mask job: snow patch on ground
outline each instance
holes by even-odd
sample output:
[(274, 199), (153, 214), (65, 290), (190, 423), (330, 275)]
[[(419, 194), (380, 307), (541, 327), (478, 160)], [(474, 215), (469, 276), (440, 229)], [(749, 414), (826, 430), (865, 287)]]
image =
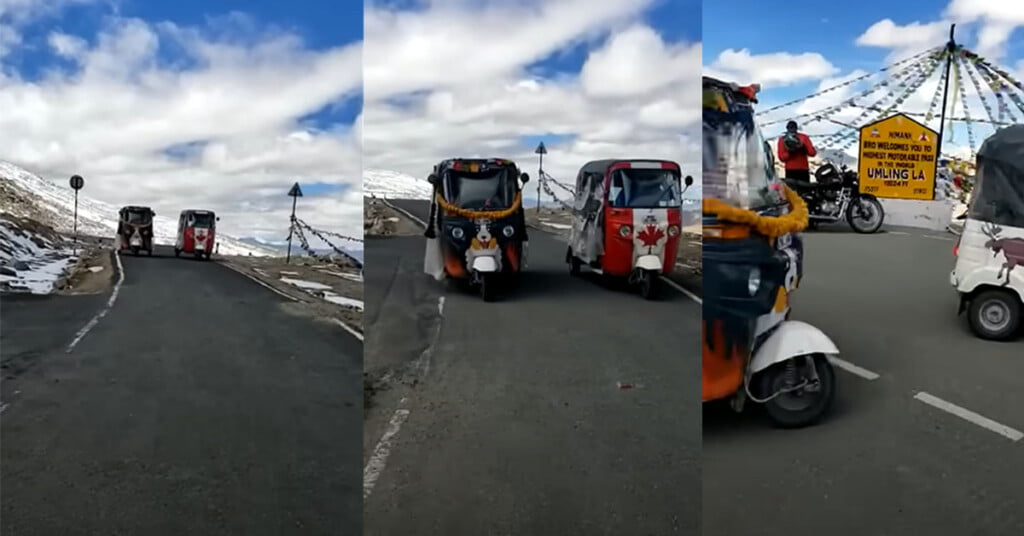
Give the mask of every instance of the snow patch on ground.
[(27, 227), (28, 221), (5, 217), (0, 217), (0, 284), (0, 288), (17, 292), (28, 292), (34, 294), (48, 294), (52, 292), (55, 285), (77, 259), (66, 242), (58, 236), (44, 231), (36, 232)]
[(362, 311), (364, 307), (364, 301), (358, 300), (342, 296), (334, 292), (331, 287), (320, 283), (291, 278), (281, 277), (280, 281), (293, 286), (331, 303), (345, 307), (353, 308)]
[(557, 229), (564, 230), (569, 230), (573, 227), (571, 225), (553, 222), (544, 219), (540, 219), (540, 222), (544, 225)]

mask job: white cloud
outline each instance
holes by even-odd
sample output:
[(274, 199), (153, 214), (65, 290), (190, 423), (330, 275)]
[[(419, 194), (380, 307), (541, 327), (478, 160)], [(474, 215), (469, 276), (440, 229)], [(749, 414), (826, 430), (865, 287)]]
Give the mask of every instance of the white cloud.
[(898, 25), (890, 19), (884, 19), (875, 23), (856, 39), (855, 44), (862, 46), (869, 46), (896, 49), (910, 49), (920, 51), (940, 45), (946, 40), (949, 27), (948, 23), (941, 21), (930, 23), (913, 22), (906, 25)]
[[(149, 203), (160, 213), (171, 214), (188, 207), (210, 208), (223, 213), (224, 232), (240, 235), (258, 234), (279, 239), (287, 230), (290, 200), (284, 194), (293, 181), (326, 183), (348, 188), (350, 193), (332, 199), (302, 198), (299, 204), (308, 223), (351, 235), (361, 235), (361, 167), (357, 125), (337, 125), (322, 131), (299, 123), (302, 117), (350, 98), (361, 89), (361, 42), (320, 50), (308, 49), (298, 35), (260, 29), (260, 25), (242, 14), (214, 20), (215, 28), (186, 27), (111, 16), (95, 35), (73, 36), (52, 28), (46, 40), (53, 53), (73, 61), (75, 67), (69, 72), (50, 72), (39, 79), (25, 80), (6, 67), (0, 76), (0, 157), (60, 181), (74, 172), (87, 177), (86, 194), (111, 203)], [(160, 52), (166, 47), (185, 50), (189, 57), (170, 60)], [(169, 157), (165, 149), (195, 143), (194, 149)]]
[(728, 49), (721, 52), (711, 65), (704, 68), (705, 74), (718, 78), (743, 84), (759, 83), (766, 88), (773, 86), (784, 86), (805, 81), (818, 79), (838, 73), (839, 69), (834, 66), (821, 54), (812, 52), (798, 53), (780, 52), (764, 54), (753, 54), (747, 49), (738, 50)]
[[(667, 158), (680, 162), (686, 172), (698, 176), (700, 147), (690, 140), (699, 140), (699, 97), (700, 43), (670, 42), (638, 18), (651, 2), (626, 0), (595, 2), (583, 0), (460, 1), (430, 2), (425, 8), (412, 11), (366, 6), (364, 164), (367, 168), (392, 169), (423, 179), (440, 159), (458, 156), (499, 156), (513, 159), (535, 179), (526, 188), (534, 196), (537, 156), (521, 140), (546, 135), (545, 170), (563, 182), (572, 182), (579, 167), (588, 160), (613, 157)], [(538, 61), (552, 57), (564, 62), (578, 46), (587, 49), (585, 61), (568, 72), (548, 72), (535, 66)]]

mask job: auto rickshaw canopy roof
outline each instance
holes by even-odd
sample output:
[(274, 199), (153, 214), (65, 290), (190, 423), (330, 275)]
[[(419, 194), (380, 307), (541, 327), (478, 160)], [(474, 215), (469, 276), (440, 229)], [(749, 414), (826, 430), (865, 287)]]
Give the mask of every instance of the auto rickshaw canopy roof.
[(644, 167), (666, 169), (680, 171), (680, 167), (678, 163), (666, 160), (650, 159), (602, 159), (588, 162), (582, 166), (581, 172), (588, 173), (598, 173), (603, 175), (607, 173), (609, 169), (618, 165), (623, 165), (620, 167)]
[(1024, 125), (1016, 124), (999, 130), (984, 141), (978, 153), (977, 185), (972, 194), (969, 218), (1015, 227), (1024, 227)]
[(449, 170), (468, 172), (473, 172), (484, 171), (496, 167), (519, 169), (514, 161), (503, 158), (453, 158), (444, 160), (439, 163), (435, 166), (435, 173), (440, 173)]

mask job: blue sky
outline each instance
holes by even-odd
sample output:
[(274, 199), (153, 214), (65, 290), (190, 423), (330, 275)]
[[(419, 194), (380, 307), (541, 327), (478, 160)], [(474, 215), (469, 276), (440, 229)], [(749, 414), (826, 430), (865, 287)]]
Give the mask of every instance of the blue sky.
[[(760, 96), (762, 108), (809, 95), (819, 90), (826, 76), (843, 77), (857, 70), (875, 72), (895, 57), (906, 57), (931, 47), (943, 45), (948, 38), (949, 23), (957, 22), (956, 41), (1009, 70), (1017, 69), (1024, 58), (1024, 21), (1008, 20), (1003, 8), (994, 2), (973, 4), (968, 0), (910, 0), (898, 2), (887, 0), (867, 0), (855, 2), (824, 2), (813, 0), (794, 0), (768, 6), (763, 2), (751, 0), (736, 0), (729, 2), (709, 2), (705, 4), (703, 24), (704, 66), (712, 66), (723, 51), (748, 49), (752, 56), (779, 53), (798, 54), (819, 53), (836, 71), (787, 82), (768, 82)], [(1007, 25), (1011, 29), (1007, 38), (995, 47), (984, 49), (978, 38), (980, 31), (989, 26)], [(857, 44), (858, 37), (884, 19), (889, 19), (898, 29), (875, 39), (876, 47)], [(985, 114), (971, 83), (964, 79), (969, 108), (975, 118)], [(756, 68), (734, 71), (740, 83), (759, 82)], [(954, 127), (954, 138), (965, 139), (962, 124)], [(979, 139), (992, 132), (989, 127), (977, 125)], [(920, 99), (905, 106), (923, 111)], [(924, 101), (932, 94), (932, 90), (922, 90)], [(778, 62), (774, 67), (784, 69), (792, 66)], [(963, 117), (962, 111), (955, 111), (954, 116)], [(792, 114), (795, 107), (787, 108)]]
[(361, 56), (363, 13), (362, 2), (330, 0), (275, 1), (204, 0), (25, 0), (16, 8), (0, 6), (0, 22), (11, 22), (19, 40), (6, 48), (0, 38), (0, 67), (7, 78), (0, 77), (0, 101), (19, 103), (28, 113), (0, 116), (0, 157), (47, 177), (65, 177), (70, 171), (91, 177), (89, 195), (116, 205), (138, 196), (154, 197), (158, 212), (174, 213), (183, 206), (209, 206), (225, 216), (222, 220), (226, 233), (271, 239), (286, 234), (290, 200), (282, 194), (296, 179), (304, 186), (305, 221), (345, 234), (356, 235), (361, 228), (361, 168), (353, 126), (362, 109)]

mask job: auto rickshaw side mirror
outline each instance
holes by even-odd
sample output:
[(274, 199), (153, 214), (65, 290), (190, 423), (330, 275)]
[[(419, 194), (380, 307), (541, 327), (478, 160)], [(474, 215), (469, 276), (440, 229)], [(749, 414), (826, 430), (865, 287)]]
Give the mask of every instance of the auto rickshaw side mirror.
[(684, 179), (684, 184), (687, 188), (693, 184), (693, 177), (689, 175), (687, 175)]
[(530, 181), (528, 173), (523, 172), (520, 176), (520, 179), (523, 184), (525, 184)]
[(427, 180), (431, 185), (436, 186), (438, 185), (438, 176), (435, 174), (431, 173), (427, 178)]
[(216, 216), (216, 221), (220, 221), (221, 218), (218, 216), (217, 218)]

